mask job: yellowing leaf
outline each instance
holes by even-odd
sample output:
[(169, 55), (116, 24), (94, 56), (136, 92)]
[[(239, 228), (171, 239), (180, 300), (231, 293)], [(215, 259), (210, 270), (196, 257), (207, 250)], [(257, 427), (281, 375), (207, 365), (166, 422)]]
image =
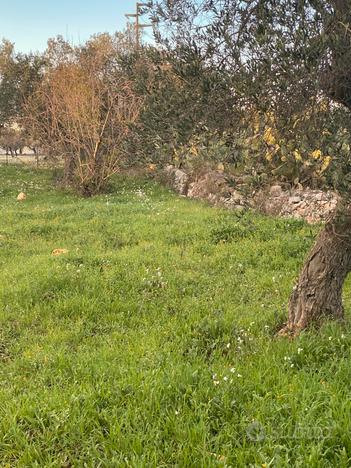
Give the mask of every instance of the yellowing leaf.
[(319, 150), (314, 150), (311, 154), (311, 156), (315, 159), (320, 159), (322, 155), (322, 154), (321, 150), (317, 149)]
[(320, 110), (324, 112), (328, 111), (328, 105), (327, 101), (324, 101), (320, 103)]
[(330, 156), (326, 156), (323, 161), (321, 168), (319, 172), (322, 173), (328, 168), (332, 159), (332, 157)]
[(271, 161), (272, 161), (273, 156), (272, 152), (267, 151), (265, 155), (265, 159), (270, 162)]
[(273, 134), (272, 128), (269, 127), (265, 130), (263, 138), (266, 144), (267, 143), (269, 145), (274, 145), (276, 142), (275, 138)]
[(302, 161), (302, 157), (300, 153), (296, 148), (295, 151), (293, 153), (294, 157), (296, 161)]
[(198, 151), (196, 147), (197, 146), (192, 145), (190, 149), (190, 153), (193, 155), (198, 156)]

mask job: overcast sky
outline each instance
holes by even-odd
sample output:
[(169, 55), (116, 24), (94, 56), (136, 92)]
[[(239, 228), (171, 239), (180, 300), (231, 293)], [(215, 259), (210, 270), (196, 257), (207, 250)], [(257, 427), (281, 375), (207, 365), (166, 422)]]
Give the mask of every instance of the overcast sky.
[(3, 36), (15, 43), (17, 52), (40, 51), (45, 49), (47, 39), (59, 34), (76, 45), (85, 40), (92, 34), (100, 32), (113, 32), (124, 29), (126, 22), (124, 14), (135, 11), (136, 0), (0, 0), (0, 40)]

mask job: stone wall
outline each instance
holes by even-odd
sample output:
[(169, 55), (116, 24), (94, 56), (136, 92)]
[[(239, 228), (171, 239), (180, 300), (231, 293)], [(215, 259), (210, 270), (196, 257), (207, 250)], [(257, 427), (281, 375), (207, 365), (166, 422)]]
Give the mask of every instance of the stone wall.
[(195, 178), (181, 170), (169, 165), (165, 170), (171, 185), (176, 191), (182, 195), (190, 198), (208, 200), (211, 204), (226, 206), (233, 209), (243, 209), (249, 206), (247, 198), (241, 193), (234, 189), (231, 182), (235, 182), (229, 176), (222, 172), (218, 171), (208, 171), (201, 175)]
[(244, 194), (240, 187), (239, 181), (224, 172), (211, 170), (195, 177), (176, 167), (170, 165), (165, 168), (166, 177), (170, 184), (179, 194), (190, 198), (206, 200), (213, 204), (236, 210), (243, 210), (249, 208), (254, 208), (263, 213), (282, 217), (304, 219), (309, 223), (315, 223), (324, 221), (330, 217), (338, 202), (339, 198), (337, 194), (331, 191), (313, 190), (301, 186), (294, 189), (285, 188), (278, 184), (253, 193), (249, 196)]
[(312, 190), (309, 188), (301, 188), (290, 190), (285, 190), (279, 185), (274, 185), (268, 190), (258, 193), (255, 197), (255, 204), (259, 210), (265, 213), (277, 215), (283, 217), (304, 219), (309, 223), (315, 223), (324, 221), (329, 218), (335, 209), (339, 199), (338, 195), (332, 191)]

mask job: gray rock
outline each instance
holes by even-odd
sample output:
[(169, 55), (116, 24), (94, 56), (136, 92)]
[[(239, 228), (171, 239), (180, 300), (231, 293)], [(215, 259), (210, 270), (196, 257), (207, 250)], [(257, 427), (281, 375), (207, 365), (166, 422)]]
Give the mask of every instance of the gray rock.
[(179, 169), (176, 169), (174, 173), (174, 187), (176, 191), (182, 195), (186, 194), (188, 190), (189, 180), (189, 176), (184, 172)]
[(175, 190), (181, 195), (186, 195), (188, 190), (189, 182), (189, 178), (188, 174), (172, 165), (168, 165), (165, 169), (165, 174), (169, 177), (170, 181), (170, 183), (174, 189)]
[(283, 191), (281, 186), (279, 185), (273, 185), (270, 189), (270, 195), (274, 196), (272, 197), (277, 197), (281, 196), (281, 195)]
[(243, 204), (244, 200), (244, 198), (239, 192), (233, 191), (235, 192), (232, 192), (230, 199), (235, 203), (240, 205)]
[(301, 197), (297, 196), (293, 196), (289, 197), (288, 203), (291, 204), (296, 204), (301, 202)]

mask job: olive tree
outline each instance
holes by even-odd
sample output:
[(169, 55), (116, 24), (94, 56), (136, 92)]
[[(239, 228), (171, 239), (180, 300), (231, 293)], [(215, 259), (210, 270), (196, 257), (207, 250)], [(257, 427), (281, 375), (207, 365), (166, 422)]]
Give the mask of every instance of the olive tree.
[[(337, 135), (344, 125), (350, 127), (351, 93), (351, 2), (347, 0), (206, 0), (199, 1), (181, 0), (155, 2), (151, 14), (159, 20), (160, 26), (157, 39), (169, 50), (190, 51), (208, 68), (218, 70), (229, 79), (230, 85), (228, 91), (233, 102), (231, 119), (238, 125), (243, 122), (242, 117), (253, 109), (261, 115), (269, 115), (281, 132), (298, 144), (307, 143), (312, 135), (317, 147), (322, 143), (324, 131), (322, 121), (313, 118), (313, 110), (323, 105), (326, 117), (338, 114), (343, 118), (334, 121), (333, 133)], [(295, 334), (306, 327), (327, 317), (339, 319), (343, 318), (342, 293), (343, 282), (351, 269), (351, 208), (348, 197), (348, 184), (340, 184), (343, 200), (318, 237), (306, 261), (290, 299), (288, 320), (281, 333)], [(265, 137), (267, 145), (273, 147), (278, 146), (268, 132)]]

